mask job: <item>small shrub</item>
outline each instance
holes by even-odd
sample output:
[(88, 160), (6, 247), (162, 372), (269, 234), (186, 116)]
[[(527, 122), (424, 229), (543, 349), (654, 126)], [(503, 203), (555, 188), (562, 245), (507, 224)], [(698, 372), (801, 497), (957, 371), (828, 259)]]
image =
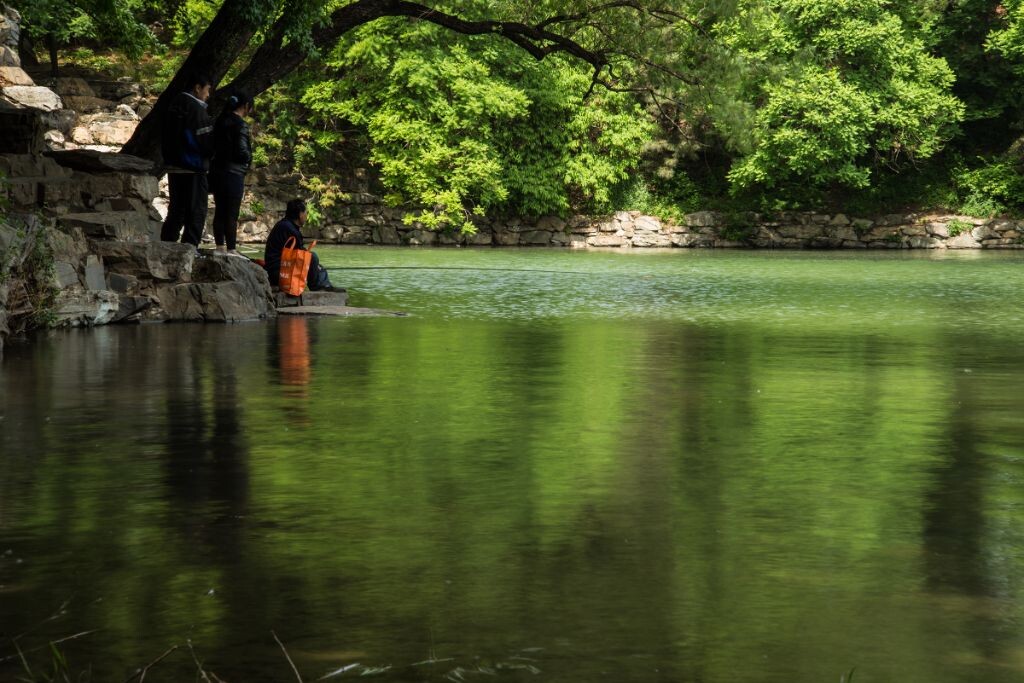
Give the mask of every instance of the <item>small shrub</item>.
[(966, 214), (981, 217), (989, 217), (1021, 209), (1024, 195), (1024, 178), (1011, 161), (1005, 159), (991, 160), (983, 160), (984, 166), (971, 170), (960, 170), (955, 178), (962, 200), (960, 211)]
[(950, 237), (955, 237), (963, 233), (964, 231), (972, 229), (973, 226), (969, 223), (960, 219), (954, 218), (947, 223), (947, 230)]

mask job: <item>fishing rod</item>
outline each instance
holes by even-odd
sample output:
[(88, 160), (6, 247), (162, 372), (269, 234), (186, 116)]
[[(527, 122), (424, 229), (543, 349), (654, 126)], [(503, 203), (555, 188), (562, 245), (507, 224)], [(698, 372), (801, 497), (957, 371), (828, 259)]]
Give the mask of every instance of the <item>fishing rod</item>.
[(503, 272), (530, 273), (567, 274), (589, 275), (594, 273), (579, 271), (572, 271), (529, 269), (497, 268), (471, 267), (412, 266), (333, 266), (324, 268), (329, 271), (360, 270), (443, 270), (466, 271)]

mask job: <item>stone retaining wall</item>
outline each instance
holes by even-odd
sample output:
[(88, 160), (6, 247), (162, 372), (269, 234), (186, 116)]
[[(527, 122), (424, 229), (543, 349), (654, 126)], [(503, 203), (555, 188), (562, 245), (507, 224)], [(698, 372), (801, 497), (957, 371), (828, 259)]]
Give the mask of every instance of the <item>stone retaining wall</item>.
[[(993, 249), (1024, 249), (1024, 220), (990, 219), (935, 213), (892, 214), (875, 218), (850, 218), (843, 214), (788, 212), (770, 216), (755, 214), (724, 214), (706, 211), (687, 214), (680, 225), (636, 212), (620, 212), (604, 217), (575, 216), (567, 220), (552, 216), (535, 219), (483, 219), (478, 221), (475, 235), (431, 231), (403, 223), (404, 210), (382, 206), (372, 194), (355, 194), (342, 211), (347, 217), (324, 221), (318, 226), (308, 226), (308, 234), (323, 243), (428, 246), (497, 246), (595, 248), (762, 248)], [(239, 241), (262, 242), (283, 210), (285, 200), (278, 195), (263, 195), (259, 184), (249, 193), (239, 230)], [(253, 216), (251, 206), (263, 206), (263, 213)]]

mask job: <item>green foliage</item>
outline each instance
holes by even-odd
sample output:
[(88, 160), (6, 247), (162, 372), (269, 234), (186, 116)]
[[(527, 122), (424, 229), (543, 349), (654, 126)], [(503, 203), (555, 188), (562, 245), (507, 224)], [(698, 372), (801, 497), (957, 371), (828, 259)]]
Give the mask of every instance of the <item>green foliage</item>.
[(58, 45), (65, 45), (74, 40), (89, 39), (120, 48), (131, 58), (138, 58), (147, 50), (156, 47), (156, 38), (142, 19), (147, 6), (145, 0), (25, 0), (17, 5), (22, 15), (24, 29), (36, 41), (52, 40)]
[[(16, 234), (14, 241), (0, 256), (0, 284), (16, 283), (10, 288), (11, 296), (18, 300), (7, 300), (8, 309), (26, 312), (17, 320), (9, 320), (11, 327), (16, 332), (48, 326), (53, 323), (57, 291), (54, 281), (54, 264), (53, 255), (46, 240), (45, 230), (23, 226), (14, 223)], [(0, 218), (5, 217), (0, 210)]]
[(977, 216), (991, 216), (1020, 209), (1024, 203), (1024, 177), (1013, 163), (1005, 159), (986, 160), (982, 159), (982, 165), (973, 170), (959, 169), (955, 178), (961, 199), (961, 211), (967, 214)]
[[(406, 217), (431, 229), (452, 228), (473, 232), (472, 216), (489, 211), (513, 211), (530, 215), (610, 208), (613, 189), (637, 162), (642, 144), (649, 138), (651, 127), (636, 102), (626, 95), (607, 92), (584, 103), (581, 99), (590, 85), (590, 74), (573, 64), (555, 59), (538, 64), (519, 49), (495, 38), (457, 38), (432, 24), (384, 21), (363, 28), (351, 39), (343, 42), (329, 60), (329, 66), (345, 75), (309, 85), (302, 98), (317, 128), (348, 121), (365, 129), (373, 148), (370, 157), (396, 204), (428, 207)], [(334, 142), (316, 140), (316, 147)], [(312, 149), (295, 148), (308, 156)]]
[[(885, 165), (897, 168), (932, 157), (945, 143), (963, 113), (963, 105), (949, 92), (954, 76), (944, 60), (929, 55), (922, 42), (882, 0), (827, 2), (820, 0), (744, 0), (735, 16), (720, 23), (715, 32), (744, 60), (746, 76), (733, 96), (748, 104), (743, 115), (717, 119), (739, 155), (729, 175), (736, 191), (754, 190), (767, 191), (781, 197), (804, 195), (807, 186), (824, 187), (835, 184), (857, 188), (868, 187), (873, 169)], [(718, 98), (728, 100), (730, 93), (721, 93)]]
[(950, 237), (955, 237), (972, 228), (971, 224), (958, 218), (954, 218), (948, 222), (947, 226), (948, 233)]

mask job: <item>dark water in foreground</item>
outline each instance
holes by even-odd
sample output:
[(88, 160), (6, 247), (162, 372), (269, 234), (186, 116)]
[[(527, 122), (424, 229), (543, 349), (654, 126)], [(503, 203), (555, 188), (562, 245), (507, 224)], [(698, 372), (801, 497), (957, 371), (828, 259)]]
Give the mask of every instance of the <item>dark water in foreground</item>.
[[(307, 682), (349, 666), (330, 680), (431, 681), (835, 681), (851, 667), (861, 681), (1021, 681), (1024, 677), (1024, 320), (1022, 256), (969, 254), (573, 253), (542, 251), (334, 249), (322, 252), (328, 265), (392, 269), (334, 271), (356, 304), (411, 311), (405, 319), (291, 319), (229, 326), (167, 325), (53, 333), (7, 347), (0, 371), (0, 660), (0, 681), (18, 676), (13, 637), (35, 665), (47, 662), (46, 641), (94, 631), (61, 644), (75, 672), (92, 667), (92, 681), (120, 681), (170, 647), (190, 640), (205, 667), (229, 682), (296, 680), (271, 633), (276, 631)], [(196, 666), (183, 648), (146, 673), (147, 682), (196, 680)]]

